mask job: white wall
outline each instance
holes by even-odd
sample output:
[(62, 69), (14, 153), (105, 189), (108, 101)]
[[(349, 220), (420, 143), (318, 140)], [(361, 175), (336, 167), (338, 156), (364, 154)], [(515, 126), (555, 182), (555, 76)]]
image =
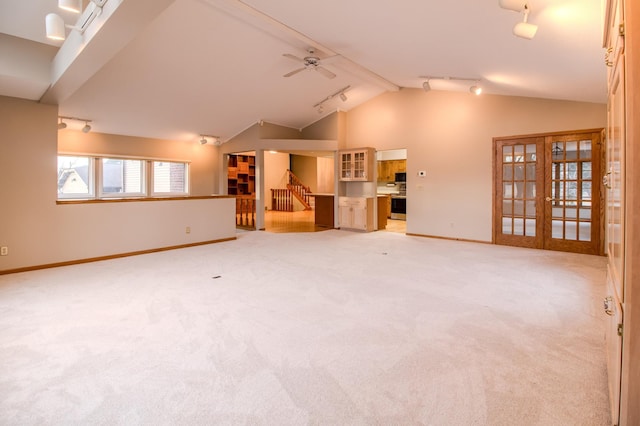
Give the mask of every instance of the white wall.
[[(407, 233), (484, 241), (490, 241), (492, 233), (492, 137), (522, 135), (545, 132), (598, 128), (604, 127), (606, 122), (606, 105), (598, 104), (490, 95), (474, 96), (468, 93), (433, 91), (427, 93), (417, 89), (404, 89), (384, 94), (352, 110), (347, 113), (347, 146), (353, 148), (373, 145), (378, 150), (407, 148)], [(426, 178), (418, 178), (418, 170), (426, 170)]]

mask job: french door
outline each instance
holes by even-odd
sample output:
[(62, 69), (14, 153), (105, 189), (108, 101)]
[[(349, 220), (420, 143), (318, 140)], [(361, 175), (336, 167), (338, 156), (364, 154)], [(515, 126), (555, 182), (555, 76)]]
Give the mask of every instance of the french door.
[(522, 137), (494, 139), (494, 224), (493, 228), (494, 242), (498, 244), (592, 254), (602, 254), (601, 228), (602, 216), (600, 195), (601, 133), (600, 129), (568, 133), (557, 133)]

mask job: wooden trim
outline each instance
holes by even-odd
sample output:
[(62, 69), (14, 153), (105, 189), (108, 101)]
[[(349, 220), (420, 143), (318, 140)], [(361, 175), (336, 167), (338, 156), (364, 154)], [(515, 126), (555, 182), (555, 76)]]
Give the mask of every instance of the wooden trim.
[(624, 5), (625, 43), (626, 81), (626, 132), (625, 205), (627, 213), (625, 227), (625, 266), (624, 291), (622, 375), (620, 425), (640, 425), (640, 380), (640, 299), (640, 216), (638, 212), (640, 208), (640, 121), (637, 116), (640, 111), (640, 6), (636, 0), (625, 0)]
[(560, 136), (570, 134), (574, 135), (578, 134), (597, 133), (603, 132), (604, 128), (596, 128), (592, 129), (588, 129), (572, 130), (551, 132), (531, 134), (521, 135), (506, 136), (494, 137), (493, 142), (506, 140), (525, 139), (539, 137), (556, 136)]
[(410, 236), (436, 239), (453, 241), (466, 242), (475, 243), (488, 244), (492, 244), (492, 242), (490, 241), (479, 240), (459, 238), (439, 236), (423, 234), (407, 233), (404, 235)]
[(4, 275), (22, 272), (26, 272), (44, 269), (75, 265), (94, 262), (114, 259), (139, 255), (155, 253), (159, 252), (192, 247), (236, 240), (238, 237), (230, 237), (221, 239), (198, 242), (172, 246), (150, 249), (132, 252), (122, 253), (111, 255), (88, 258), (54, 263), (6, 270), (0, 270), (0, 275)]
[(170, 197), (161, 197), (119, 198), (97, 199), (81, 199), (57, 200), (56, 204), (60, 205), (83, 204), (91, 204), (133, 202), (162, 201), (182, 201), (195, 200), (212, 199), (237, 198), (232, 195), (214, 195), (212, 196), (190, 196), (178, 197), (174, 196)]

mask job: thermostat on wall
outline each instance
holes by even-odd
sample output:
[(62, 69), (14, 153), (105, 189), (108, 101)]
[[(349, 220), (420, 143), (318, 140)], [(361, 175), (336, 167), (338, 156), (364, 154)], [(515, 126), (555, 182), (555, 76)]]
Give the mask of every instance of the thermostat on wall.
[(419, 171), (418, 173), (418, 177), (426, 177), (426, 171)]

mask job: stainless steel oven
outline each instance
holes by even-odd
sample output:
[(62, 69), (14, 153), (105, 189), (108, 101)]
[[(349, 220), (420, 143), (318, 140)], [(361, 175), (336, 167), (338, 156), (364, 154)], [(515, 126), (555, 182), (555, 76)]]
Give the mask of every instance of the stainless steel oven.
[(391, 219), (402, 220), (406, 220), (406, 196), (398, 195), (391, 195)]

